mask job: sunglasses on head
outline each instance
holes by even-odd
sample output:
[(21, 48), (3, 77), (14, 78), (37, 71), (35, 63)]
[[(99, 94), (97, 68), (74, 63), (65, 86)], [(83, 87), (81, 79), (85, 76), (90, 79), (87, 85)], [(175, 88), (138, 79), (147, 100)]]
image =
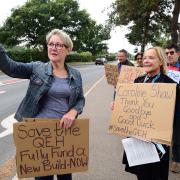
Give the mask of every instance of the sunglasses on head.
[(174, 55), (175, 52), (173, 51), (169, 51), (171, 52), (166, 52), (166, 55), (171, 54), (169, 55)]

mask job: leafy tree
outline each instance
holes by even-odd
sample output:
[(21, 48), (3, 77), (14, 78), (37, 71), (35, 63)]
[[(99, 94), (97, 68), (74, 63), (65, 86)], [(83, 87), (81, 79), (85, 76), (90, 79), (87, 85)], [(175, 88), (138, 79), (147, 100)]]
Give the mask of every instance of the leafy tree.
[(112, 24), (117, 25), (128, 25), (131, 32), (126, 35), (126, 36), (130, 43), (134, 44), (135, 45), (141, 45), (141, 51), (144, 51), (145, 46), (147, 43), (151, 43), (155, 44), (159, 43), (157, 37), (161, 37), (162, 33), (166, 33), (170, 32), (170, 26), (172, 18), (171, 18), (170, 14), (172, 11), (172, 9), (174, 1), (172, 0), (132, 0), (134, 1), (128, 0), (116, 0), (112, 5), (112, 11), (110, 14), (109, 22)]
[[(172, 43), (174, 44), (178, 44), (178, 31), (177, 33), (178, 29), (178, 21), (180, 10), (180, 0), (174, 0), (174, 9), (172, 14), (173, 14), (172, 20), (171, 23), (171, 33)], [(180, 46), (180, 41), (179, 44)]]
[(106, 42), (106, 40), (110, 39), (110, 28), (106, 26), (105, 27), (102, 25), (96, 25), (95, 21), (91, 21), (91, 22), (87, 28), (84, 32), (79, 33), (78, 39), (82, 40), (81, 41), (80, 43), (78, 42), (76, 43), (81, 45), (81, 51), (89, 51), (93, 53), (91, 54), (97, 54), (103, 51), (107, 53), (107, 49), (108, 49)]
[[(63, 30), (69, 34), (73, 40), (75, 45), (74, 50), (84, 49), (89, 52), (92, 47), (87, 44), (89, 43), (87, 35), (92, 33), (93, 39), (98, 36), (99, 40), (97, 44), (93, 44), (96, 49), (102, 50), (107, 47), (103, 41), (110, 38), (108, 32), (105, 37), (101, 35), (106, 31), (101, 25), (101, 28), (92, 20), (86, 10), (80, 10), (78, 2), (75, 0), (28, 0), (24, 5), (16, 9), (13, 9), (10, 17), (6, 20), (4, 25), (0, 28), (0, 41), (5, 44), (10, 46), (17, 45), (22, 43), (26, 43), (26, 46), (41, 47), (46, 50), (45, 34), (52, 29), (58, 28)], [(93, 34), (94, 29), (96, 30), (96, 34)], [(93, 53), (97, 53), (94, 50)]]

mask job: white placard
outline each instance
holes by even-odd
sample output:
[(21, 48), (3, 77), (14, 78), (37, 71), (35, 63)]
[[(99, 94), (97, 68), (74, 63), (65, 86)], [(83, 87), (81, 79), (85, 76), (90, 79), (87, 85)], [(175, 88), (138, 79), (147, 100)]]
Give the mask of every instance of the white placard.
[(122, 143), (124, 147), (126, 154), (129, 166), (133, 166), (145, 164), (156, 162), (160, 161), (158, 153), (154, 144), (150, 142), (143, 141), (135, 138), (127, 138), (122, 140)]

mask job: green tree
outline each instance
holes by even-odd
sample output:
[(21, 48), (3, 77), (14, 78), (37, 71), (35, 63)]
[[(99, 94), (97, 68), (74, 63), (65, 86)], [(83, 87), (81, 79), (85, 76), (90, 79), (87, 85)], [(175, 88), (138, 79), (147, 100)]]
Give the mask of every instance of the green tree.
[[(94, 21), (90, 17), (86, 10), (80, 10), (78, 2), (75, 0), (28, 0), (24, 5), (16, 9), (13, 9), (10, 17), (6, 20), (4, 25), (0, 28), (0, 41), (5, 44), (11, 46), (20, 44), (24, 42), (26, 43), (26, 46), (42, 47), (46, 50), (45, 34), (46, 36), (47, 32), (54, 28), (58, 28), (63, 30), (69, 34), (74, 42), (75, 46), (75, 50), (79, 49), (84, 48), (84, 44), (87, 44), (87, 36), (93, 29), (97, 29), (100, 27), (95, 23), (91, 23)], [(105, 31), (102, 26), (100, 31), (93, 35), (93, 38), (98, 35), (99, 39), (99, 44), (93, 44), (99, 48), (103, 41), (109, 38), (109, 33), (106, 37), (102, 36), (101, 31)], [(89, 51), (90, 47), (86, 45), (86, 50)], [(83, 34), (85, 38), (83, 38)]]
[(173, 14), (171, 22), (171, 33), (172, 43), (174, 44), (178, 44), (178, 21), (180, 10), (180, 0), (174, 0), (174, 9), (172, 14)]
[(102, 52), (107, 53), (107, 51), (108, 49), (106, 40), (110, 39), (110, 31), (111, 29), (109, 27), (101, 25), (96, 25), (96, 22), (92, 20), (88, 27), (87, 28), (84, 32), (79, 33), (78, 38), (82, 42), (78, 42), (76, 43), (81, 45), (81, 48), (78, 48), (82, 51), (90, 51), (93, 55), (98, 54)]
[(109, 22), (115, 25), (128, 25), (130, 30), (130, 32), (125, 36), (128, 38), (129, 42), (135, 45), (141, 45), (141, 51), (144, 51), (146, 44), (150, 43), (154, 44), (158, 44), (158, 41), (157, 37), (161, 37), (162, 33), (169, 33), (171, 28), (171, 22), (173, 18), (172, 19), (170, 15), (172, 12), (173, 6), (175, 2), (174, 0), (132, 0), (134, 1), (128, 0), (116, 0), (112, 5), (112, 12), (110, 13), (110, 17)]

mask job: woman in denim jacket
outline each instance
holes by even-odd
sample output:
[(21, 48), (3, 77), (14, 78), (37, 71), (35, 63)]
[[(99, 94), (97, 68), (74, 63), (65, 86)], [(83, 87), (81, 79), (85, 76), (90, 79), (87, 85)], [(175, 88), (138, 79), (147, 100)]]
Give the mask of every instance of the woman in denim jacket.
[[(4, 50), (0, 44), (0, 70), (6, 74), (12, 77), (26, 79), (30, 79), (28, 90), (17, 111), (15, 117), (18, 121), (22, 121), (24, 117), (25, 118), (61, 118), (59, 125), (63, 128), (67, 129), (72, 125), (78, 115), (82, 112), (85, 102), (82, 85), (82, 81), (81, 77), (80, 72), (65, 64), (65, 59), (69, 52), (72, 50), (73, 46), (72, 40), (70, 38), (66, 33), (58, 29), (55, 29), (47, 34), (46, 38), (48, 50), (48, 56), (50, 61), (47, 63), (40, 62), (22, 63), (16, 62), (9, 58)], [(58, 180), (72, 180), (72, 174), (66, 174), (64, 175), (57, 175)], [(35, 180), (53, 180), (53, 176), (46, 176), (44, 177), (35, 177)]]

